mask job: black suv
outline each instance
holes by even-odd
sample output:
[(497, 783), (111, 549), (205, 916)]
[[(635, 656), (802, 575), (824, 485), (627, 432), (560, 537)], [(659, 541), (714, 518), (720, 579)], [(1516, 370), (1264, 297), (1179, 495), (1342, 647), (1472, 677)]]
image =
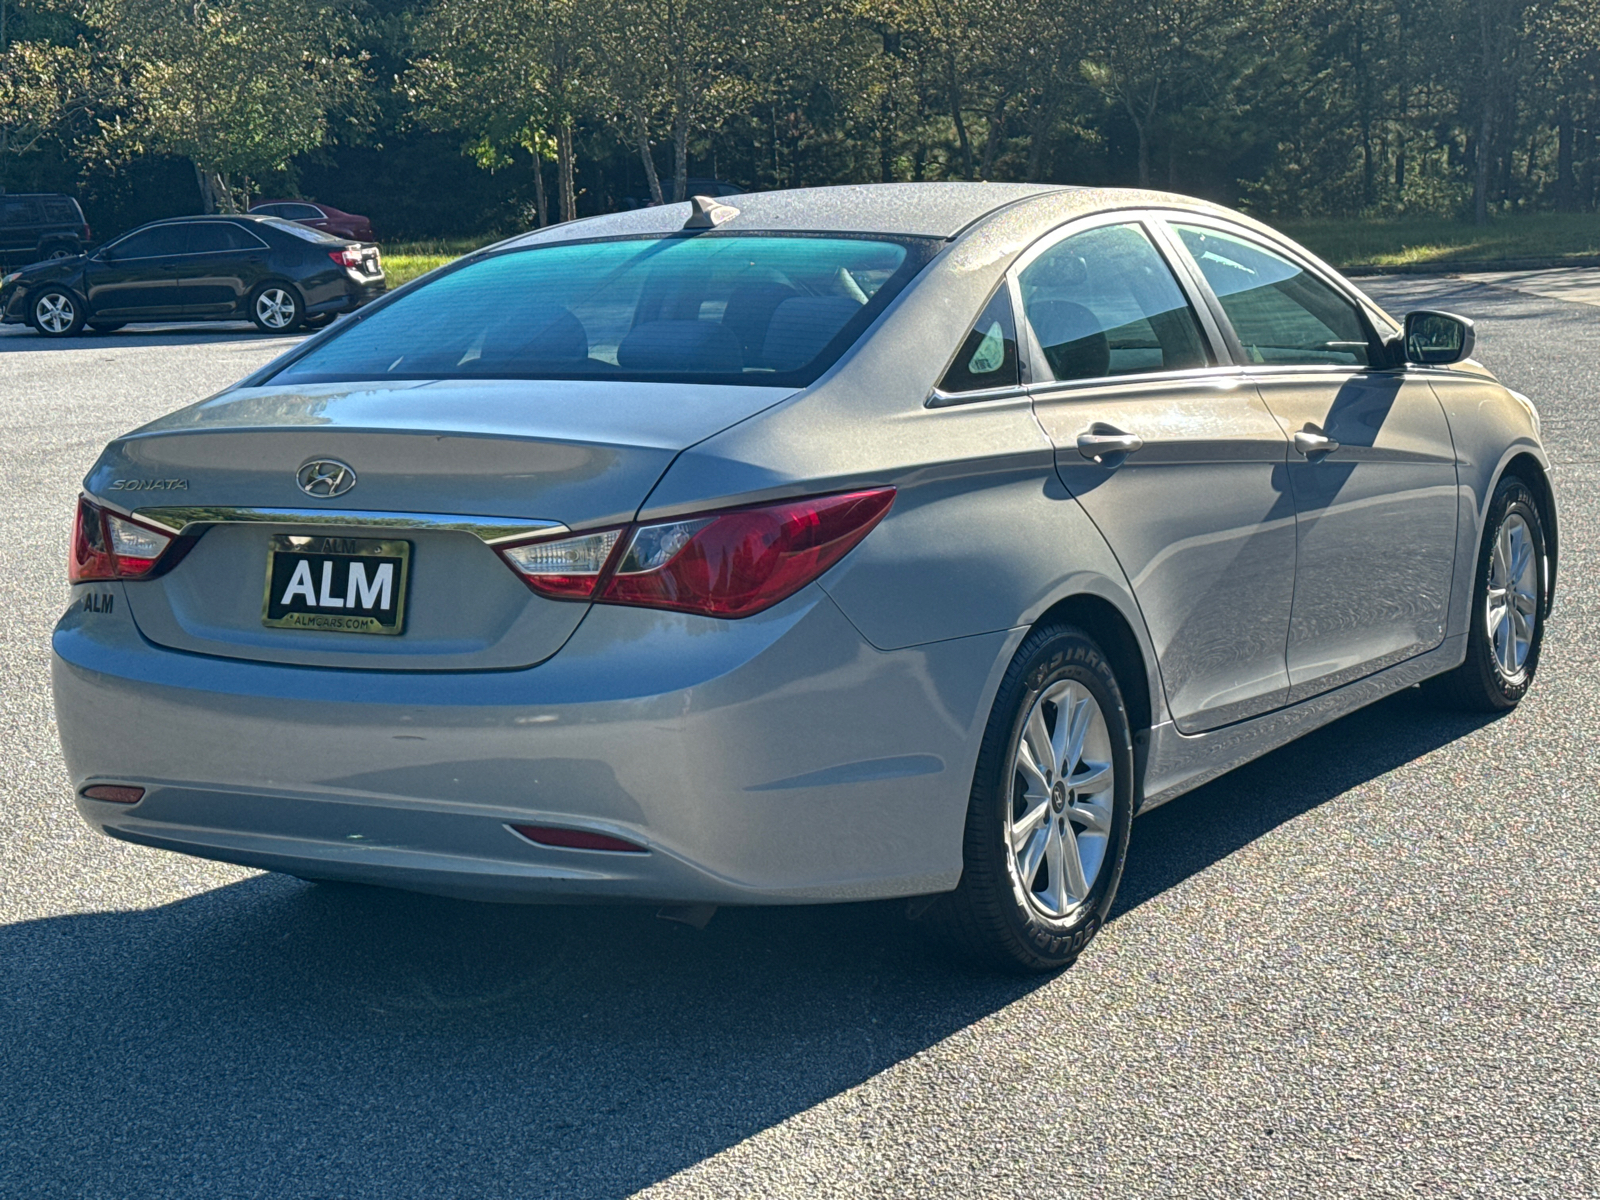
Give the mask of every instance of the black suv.
[(91, 233), (76, 199), (56, 194), (0, 194), (0, 263), (7, 265), (23, 265), (54, 258), (64, 258), (79, 254), (90, 244)]

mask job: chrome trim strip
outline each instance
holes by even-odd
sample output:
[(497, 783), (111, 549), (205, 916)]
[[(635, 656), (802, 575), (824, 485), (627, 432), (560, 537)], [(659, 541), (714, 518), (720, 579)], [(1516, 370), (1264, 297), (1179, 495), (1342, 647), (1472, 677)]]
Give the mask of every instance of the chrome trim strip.
[(139, 509), (130, 514), (135, 519), (185, 535), (215, 524), (250, 523), (349, 528), (416, 529), (435, 531), (459, 531), (471, 533), (488, 545), (568, 532), (567, 527), (555, 521), (402, 512), (218, 506), (164, 507)]
[(925, 408), (940, 408), (996, 400), (1025, 398), (1028, 394), (1025, 386), (1009, 386), (959, 393), (945, 392), (935, 386), (925, 404)]

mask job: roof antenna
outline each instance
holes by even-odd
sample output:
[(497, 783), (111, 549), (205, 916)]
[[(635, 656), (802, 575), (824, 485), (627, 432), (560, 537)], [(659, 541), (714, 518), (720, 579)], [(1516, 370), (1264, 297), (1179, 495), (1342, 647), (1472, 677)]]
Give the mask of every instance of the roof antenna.
[(719, 203), (712, 196), (696, 195), (690, 198), (692, 212), (683, 229), (709, 229), (720, 225), (739, 215), (739, 209)]

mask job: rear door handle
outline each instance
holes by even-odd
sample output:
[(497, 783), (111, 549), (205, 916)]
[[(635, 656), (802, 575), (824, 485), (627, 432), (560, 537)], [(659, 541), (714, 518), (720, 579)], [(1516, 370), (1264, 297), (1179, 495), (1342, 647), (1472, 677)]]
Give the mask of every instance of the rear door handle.
[(1085, 458), (1090, 459), (1102, 465), (1115, 466), (1122, 458), (1143, 448), (1143, 440), (1138, 435), (1110, 430), (1095, 429), (1078, 435), (1076, 442), (1079, 453)]
[(1327, 455), (1340, 449), (1340, 443), (1322, 434), (1306, 430), (1295, 432), (1293, 439), (1294, 448), (1305, 457), (1310, 458), (1315, 455)]

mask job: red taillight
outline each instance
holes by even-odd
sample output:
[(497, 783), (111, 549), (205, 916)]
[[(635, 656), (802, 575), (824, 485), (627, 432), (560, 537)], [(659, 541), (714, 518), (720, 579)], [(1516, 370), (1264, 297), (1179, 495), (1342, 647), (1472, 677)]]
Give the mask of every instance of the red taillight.
[(562, 848), (634, 853), (648, 853), (647, 848), (625, 840), (596, 832), (558, 827), (547, 827), (523, 825), (512, 825), (512, 830), (538, 845)]
[(531, 589), (553, 598), (667, 609), (728, 618), (750, 616), (780, 602), (823, 574), (857, 545), (888, 512), (896, 492), (892, 487), (802, 499), (573, 536), (499, 547), (499, 552)]
[(360, 266), (362, 259), (361, 254), (357, 251), (349, 249), (342, 249), (335, 251), (329, 251), (328, 256), (336, 263), (347, 268), (356, 268)]
[(887, 513), (895, 497), (893, 487), (785, 502), (635, 528), (615, 570), (600, 593), (601, 602), (677, 610), (723, 617), (746, 617), (774, 605), (819, 577), (859, 543)]
[(83, 789), (81, 793), (84, 797), (99, 801), (127, 804), (136, 804), (143, 798), (144, 789), (138, 787), (114, 785), (95, 785)]
[(174, 540), (172, 535), (152, 529), (100, 508), (86, 497), (80, 497), (75, 522), (69, 559), (69, 582), (74, 583), (119, 579), (136, 579), (149, 575)]

